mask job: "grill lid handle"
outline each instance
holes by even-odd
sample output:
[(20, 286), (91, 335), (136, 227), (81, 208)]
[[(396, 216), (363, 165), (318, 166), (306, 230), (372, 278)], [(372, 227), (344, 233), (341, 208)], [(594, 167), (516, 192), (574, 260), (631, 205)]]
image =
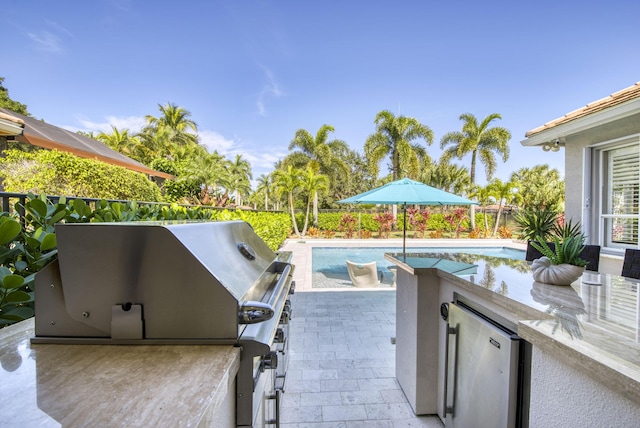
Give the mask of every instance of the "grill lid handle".
[(244, 301), (240, 306), (238, 315), (240, 324), (252, 324), (266, 321), (272, 318), (275, 312), (271, 305), (262, 302), (254, 301)]

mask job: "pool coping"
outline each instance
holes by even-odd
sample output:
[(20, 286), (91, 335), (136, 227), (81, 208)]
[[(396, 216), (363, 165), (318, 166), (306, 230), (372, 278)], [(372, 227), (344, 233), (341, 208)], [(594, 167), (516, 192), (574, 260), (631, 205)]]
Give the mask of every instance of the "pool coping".
[[(338, 239), (288, 238), (280, 249), (284, 251), (293, 251), (292, 263), (295, 267), (293, 279), (296, 283), (296, 291), (312, 291), (316, 292), (337, 291), (352, 291), (373, 290), (388, 291), (390, 287), (372, 288), (341, 287), (337, 288), (312, 288), (312, 248), (317, 247), (386, 247), (395, 246), (402, 247), (402, 238), (386, 239)], [(426, 247), (505, 247), (522, 250), (526, 250), (526, 243), (508, 239), (411, 239), (406, 240), (407, 253), (411, 248)]]

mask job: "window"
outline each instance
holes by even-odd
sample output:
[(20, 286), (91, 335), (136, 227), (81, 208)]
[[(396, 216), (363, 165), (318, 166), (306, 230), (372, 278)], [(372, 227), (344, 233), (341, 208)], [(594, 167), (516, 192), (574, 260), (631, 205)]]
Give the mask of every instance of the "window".
[(604, 247), (619, 248), (637, 247), (640, 243), (639, 229), (640, 175), (640, 146), (636, 138), (634, 143), (600, 150), (601, 177), (603, 178), (601, 201), (602, 210), (601, 215), (602, 236)]

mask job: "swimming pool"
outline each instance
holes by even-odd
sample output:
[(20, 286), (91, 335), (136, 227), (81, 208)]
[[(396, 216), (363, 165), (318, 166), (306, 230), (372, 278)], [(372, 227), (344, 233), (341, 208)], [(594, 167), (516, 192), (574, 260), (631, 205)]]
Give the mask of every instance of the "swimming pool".
[[(381, 287), (392, 287), (394, 275), (388, 267), (395, 266), (383, 257), (385, 253), (401, 253), (401, 247), (314, 247), (312, 251), (312, 288), (329, 288), (352, 287), (346, 266), (345, 260), (361, 263), (376, 261), (378, 270), (382, 272)], [(415, 247), (407, 249), (407, 253), (416, 253), (427, 254), (432, 257), (446, 258), (446, 254), (455, 253), (468, 255), (466, 262), (471, 263), (479, 259), (487, 260), (496, 259), (525, 260), (525, 251), (506, 247)]]

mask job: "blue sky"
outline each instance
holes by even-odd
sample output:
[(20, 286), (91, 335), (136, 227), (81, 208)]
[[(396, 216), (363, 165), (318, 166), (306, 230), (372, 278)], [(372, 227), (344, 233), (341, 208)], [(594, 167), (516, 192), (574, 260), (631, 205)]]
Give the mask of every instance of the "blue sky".
[[(202, 142), (230, 158), (240, 153), (252, 163), (254, 178), (273, 169), (274, 162), (284, 157), (296, 130), (302, 127), (314, 134), (324, 123), (336, 127), (331, 137), (343, 140), (361, 153), (366, 139), (375, 130), (374, 117), (381, 110), (414, 117), (434, 130), (435, 142), (427, 149), (432, 158), (440, 158), (440, 137), (461, 128), (460, 113), (471, 113), (480, 119), (491, 113), (500, 113), (503, 119), (495, 124), (511, 130), (510, 159), (499, 164), (496, 176), (504, 180), (516, 169), (545, 163), (562, 171), (564, 155), (520, 146), (526, 131), (640, 81), (640, 2), (633, 0), (585, 1), (369, 1), (231, 0), (226, 1), (44, 0), (0, 0), (3, 59), (0, 70), (12, 98), (28, 105), (31, 114), (53, 124), (75, 130), (109, 131), (109, 124), (138, 131), (146, 114), (158, 115), (158, 105), (171, 102), (189, 110), (198, 125)], [(484, 170), (478, 170), (478, 181), (484, 182)], [(458, 162), (469, 167), (468, 158)]]

